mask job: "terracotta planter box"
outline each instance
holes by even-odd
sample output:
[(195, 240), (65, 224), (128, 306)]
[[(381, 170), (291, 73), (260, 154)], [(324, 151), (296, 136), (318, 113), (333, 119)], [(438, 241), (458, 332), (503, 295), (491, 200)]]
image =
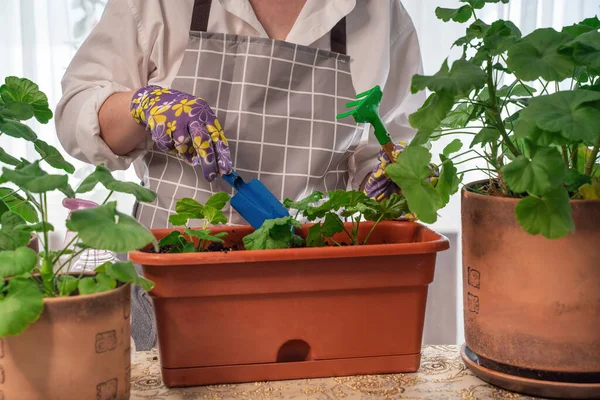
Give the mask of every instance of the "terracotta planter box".
[(43, 312), (39, 320), (31, 325), (20, 335), (0, 338), (0, 399), (39, 400), (52, 400), (75, 399), (124, 400), (130, 398), (130, 300), (131, 286), (127, 284), (108, 292), (92, 295), (45, 299)]
[[(437, 252), (449, 249), (449, 240), (419, 224), (387, 222), (379, 225), (367, 246), (312, 248), (254, 251), (234, 251), (225, 253), (157, 254), (130, 252), (130, 260), (143, 266), (144, 275), (157, 284), (151, 293), (155, 308), (163, 379), (167, 386), (183, 386), (254, 381), (416, 371), (419, 367), (422, 336), (428, 285), (433, 279)], [(238, 244), (253, 230), (248, 227), (220, 227), (214, 232), (229, 232), (228, 244)], [(364, 237), (372, 225), (364, 222), (359, 236)], [(160, 239), (171, 230), (155, 230), (154, 235)], [(306, 235), (308, 224), (297, 233)]]
[(485, 380), (508, 389), (542, 397), (593, 398), (600, 396), (600, 201), (571, 201), (576, 232), (556, 241), (525, 233), (516, 220), (515, 209), (518, 199), (491, 197), (462, 190), (462, 224), (464, 311), (466, 345), (473, 353), (464, 352), (463, 357), (475, 373)]

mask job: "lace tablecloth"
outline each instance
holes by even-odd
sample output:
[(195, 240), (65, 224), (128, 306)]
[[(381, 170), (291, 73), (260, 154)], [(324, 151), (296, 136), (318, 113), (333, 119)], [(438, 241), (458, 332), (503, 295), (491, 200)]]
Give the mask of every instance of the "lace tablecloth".
[(351, 400), (442, 399), (446, 400), (455, 399), (476, 400), (481, 399), (533, 399), (532, 397), (522, 396), (493, 387), (475, 377), (464, 365), (460, 357), (458, 346), (424, 346), (420, 372), (412, 374), (403, 374), (347, 377), (273, 382), (261, 382), (245, 384), (234, 384), (187, 388), (167, 388), (162, 384), (157, 350), (137, 353), (132, 369), (131, 400), (182, 400), (209, 399), (213, 400), (228, 399), (278, 399)]

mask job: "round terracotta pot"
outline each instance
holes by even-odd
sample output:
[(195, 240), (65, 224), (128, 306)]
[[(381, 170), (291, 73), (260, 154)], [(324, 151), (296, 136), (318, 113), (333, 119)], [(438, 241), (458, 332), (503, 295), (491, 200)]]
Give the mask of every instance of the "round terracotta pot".
[(129, 399), (130, 387), (130, 285), (126, 284), (108, 292), (92, 295), (45, 299), (43, 312), (39, 320), (27, 328), (21, 335), (0, 338), (0, 399), (39, 400), (78, 400), (83, 399), (112, 400)]
[(462, 190), (462, 205), (463, 288), (466, 344), (487, 368), (509, 374), (521, 375), (532, 379), (588, 382), (599, 382), (600, 372), (600, 201), (572, 201), (572, 213), (576, 228), (575, 232), (561, 239), (551, 240), (524, 232), (516, 220), (515, 209), (519, 199), (486, 196)]

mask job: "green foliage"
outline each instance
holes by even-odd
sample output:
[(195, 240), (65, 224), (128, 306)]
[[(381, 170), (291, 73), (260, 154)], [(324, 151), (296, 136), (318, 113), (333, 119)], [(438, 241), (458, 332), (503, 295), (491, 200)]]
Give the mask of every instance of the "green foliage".
[(154, 237), (150, 231), (138, 223), (133, 217), (119, 212), (116, 208), (116, 202), (108, 202), (107, 204), (94, 208), (79, 210), (73, 212), (67, 224), (68, 229), (79, 234), (82, 242), (88, 246), (95, 249), (106, 250), (117, 252), (127, 252), (141, 248), (154, 241)]
[(547, 193), (540, 197), (534, 196), (528, 196), (519, 201), (516, 208), (516, 215), (518, 221), (526, 232), (534, 235), (541, 234), (550, 239), (557, 239), (562, 237), (574, 230), (574, 224), (571, 215), (571, 208), (569, 202), (569, 194), (565, 188), (559, 187)]
[(564, 181), (565, 167), (560, 153), (555, 147), (538, 148), (532, 158), (520, 156), (504, 167), (503, 172), (504, 177), (511, 190), (516, 193), (527, 193), (535, 195), (541, 195), (553, 189), (559, 187)]
[[(130, 216), (117, 212), (115, 202), (105, 203), (99, 207), (73, 212), (67, 226), (77, 234), (72, 243), (74, 249), (66, 248), (56, 251), (49, 251), (48, 232), (55, 230), (49, 222), (47, 193), (57, 190), (69, 197), (76, 196), (68, 181), (68, 175), (49, 174), (40, 167), (41, 161), (68, 174), (74, 173), (74, 167), (66, 161), (58, 150), (38, 138), (31, 128), (22, 122), (34, 117), (41, 123), (48, 123), (52, 115), (46, 97), (32, 81), (9, 76), (0, 88), (0, 133), (31, 142), (41, 160), (18, 160), (0, 149), (0, 163), (4, 164), (0, 182), (13, 184), (16, 188), (0, 187), (0, 337), (19, 334), (30, 324), (36, 321), (42, 312), (44, 297), (67, 296), (75, 294), (92, 294), (114, 289), (118, 282), (136, 284), (147, 290), (151, 290), (152, 282), (138, 276), (131, 263), (117, 263), (105, 266), (93, 277), (69, 276), (69, 269), (74, 258), (87, 249), (103, 249), (121, 252), (139, 249), (154, 241), (154, 235)], [(156, 197), (154, 193), (135, 184), (116, 181), (104, 167), (100, 166), (92, 175), (84, 180), (83, 189), (80, 193), (91, 190), (97, 183), (101, 183), (110, 190), (133, 194), (140, 201), (153, 201)], [(40, 255), (26, 247), (35, 233), (42, 247)]]
[[(437, 75), (426, 77), (418, 75), (413, 78), (412, 92), (428, 89), (431, 93), (422, 107), (409, 117), (409, 123), (419, 131), (408, 149), (400, 154), (396, 164), (388, 166), (386, 172), (401, 189), (411, 209), (423, 222), (434, 222), (437, 218), (437, 212), (457, 190), (464, 174), (478, 169), (490, 176), (489, 194), (521, 198), (517, 212), (518, 220), (527, 232), (553, 238), (564, 236), (572, 229), (569, 199), (595, 199), (594, 179), (600, 175), (600, 22), (597, 16), (564, 28), (561, 33), (551, 28), (538, 29), (523, 37), (518, 27), (510, 21), (499, 20), (488, 24), (476, 18), (477, 10), (494, 1), (463, 0), (460, 8), (452, 9), (437, 8), (436, 14), (441, 20), (465, 23), (465, 35), (454, 43), (463, 49), (463, 56), (451, 65), (446, 59)], [(454, 140), (440, 156), (440, 175), (434, 188), (427, 170), (432, 157), (428, 149), (432, 140), (453, 134), (471, 136), (469, 150), (450, 158), (448, 151), (461, 151)], [(473, 161), (478, 168), (460, 169), (468, 161)]]
[(24, 274), (33, 272), (33, 271), (36, 266), (38, 261), (37, 256), (34, 251), (26, 247), (20, 247), (13, 251), (0, 251), (0, 279)]
[[(230, 199), (230, 197), (227, 193), (219, 192), (210, 197), (204, 205), (191, 198), (184, 198), (179, 200), (176, 204), (176, 214), (169, 216), (169, 222), (175, 226), (183, 226), (187, 227), (182, 234), (178, 231), (173, 231), (159, 242), (160, 247), (169, 247), (169, 253), (185, 253), (199, 251), (206, 251), (207, 247), (212, 243), (224, 243), (223, 237), (226, 237), (226, 233), (221, 233), (213, 234), (208, 227), (214, 225), (227, 223), (227, 219), (222, 210)], [(202, 229), (189, 229), (188, 224), (191, 219), (202, 220)], [(195, 244), (191, 238), (197, 238), (197, 244)]]
[(18, 335), (30, 324), (36, 321), (42, 313), (43, 307), (43, 296), (38, 286), (33, 280), (23, 277), (9, 279), (7, 286), (0, 290), (0, 338), (10, 335)]
[(292, 245), (293, 231), (293, 227), (300, 227), (300, 223), (290, 216), (282, 218), (267, 220), (263, 223), (262, 227), (258, 229), (251, 234), (244, 237), (243, 240), (244, 246), (246, 250), (258, 250), (279, 249), (288, 248)]
[(101, 164), (96, 167), (95, 171), (86, 178), (80, 185), (77, 190), (77, 193), (86, 193), (92, 191), (99, 182), (107, 189), (113, 192), (132, 194), (138, 201), (150, 203), (156, 199), (156, 194), (152, 191), (132, 182), (122, 182), (115, 179), (114, 178), (108, 169)]

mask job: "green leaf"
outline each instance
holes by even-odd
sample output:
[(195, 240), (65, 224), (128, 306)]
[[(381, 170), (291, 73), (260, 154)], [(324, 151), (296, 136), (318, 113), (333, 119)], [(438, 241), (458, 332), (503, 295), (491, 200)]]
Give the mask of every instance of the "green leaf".
[(502, 173), (510, 189), (516, 193), (523, 193), (527, 192), (536, 195), (540, 195), (549, 191), (555, 188), (563, 183), (565, 174), (565, 166), (560, 153), (556, 148), (546, 147), (537, 150), (531, 159), (524, 156), (520, 156), (503, 168)]
[(525, 231), (533, 235), (541, 234), (549, 239), (559, 239), (575, 229), (571, 214), (571, 209), (567, 190), (563, 187), (559, 187), (545, 194), (541, 197), (528, 196), (519, 201), (516, 207), (516, 213), (518, 221)]
[(571, 36), (565, 33), (560, 33), (551, 28), (544, 28), (535, 31), (520, 40), (508, 50), (508, 56), (507, 63), (509, 67), (519, 79), (526, 81), (532, 81), (542, 78), (547, 81), (561, 81), (572, 76), (573, 69), (575, 66), (573, 60), (568, 56), (559, 53), (557, 50), (571, 40)]
[(40, 123), (45, 124), (52, 118), (52, 113), (49, 107), (47, 96), (42, 92), (39, 89), (38, 85), (27, 79), (12, 76), (5, 79), (5, 84), (0, 87), (0, 97), (5, 104), (17, 102), (23, 102), (31, 105), (34, 110), (34, 115)]
[(408, 204), (404, 196), (398, 194), (394, 194), (380, 202), (374, 202), (375, 206), (372, 211), (365, 213), (365, 218), (370, 221), (387, 220), (396, 220), (402, 217), (404, 214), (409, 212)]
[(156, 194), (152, 191), (132, 182), (124, 182), (114, 179), (110, 171), (101, 164), (96, 167), (95, 171), (86, 178), (81, 184), (77, 190), (77, 193), (86, 193), (91, 191), (99, 182), (107, 189), (115, 192), (131, 194), (140, 202), (152, 203), (156, 198)]
[(422, 107), (416, 112), (409, 116), (409, 121), (412, 127), (419, 130), (416, 136), (411, 142), (410, 146), (419, 146), (425, 144), (433, 132), (440, 127), (441, 122), (444, 120), (454, 105), (455, 99), (451, 94), (444, 92), (442, 93), (435, 93), (430, 96)]
[(94, 249), (116, 251), (114, 252), (122, 253), (142, 248), (155, 240), (151, 232), (132, 217), (117, 211), (116, 206), (116, 202), (109, 202), (108, 204), (93, 208), (73, 211), (66, 227), (73, 232), (77, 232), (84, 243)]
[(325, 219), (321, 226), (321, 231), (324, 237), (331, 237), (336, 234), (344, 231), (344, 223), (337, 214), (333, 213), (328, 213), (325, 217)]
[(0, 104), (0, 115), (5, 118), (15, 119), (17, 120), (24, 121), (32, 118), (34, 114), (34, 110), (32, 106), (26, 103), (20, 102), (13, 102), (15, 103)]
[(221, 210), (211, 206), (207, 204), (204, 207), (203, 212), (207, 223), (211, 225), (223, 224), (227, 224), (227, 219)]
[(442, 153), (445, 157), (449, 157), (450, 155), (459, 151), (462, 149), (463, 145), (462, 141), (459, 139), (455, 139), (450, 143), (443, 149)]
[(502, 2), (500, 3), (508, 4), (509, 0), (460, 0), (460, 2), (467, 3), (471, 5), (474, 9), (481, 9), (487, 4), (496, 4)]
[(50, 145), (40, 139), (34, 140), (34, 148), (42, 158), (47, 163), (54, 168), (63, 170), (68, 173), (71, 174), (75, 172), (75, 167), (64, 159), (64, 158), (57, 149)]
[(115, 279), (105, 273), (97, 273), (95, 277), (97, 285), (97, 288), (98, 292), (103, 292), (111, 290), (116, 288), (117, 283)]
[(13, 170), (7, 168), (3, 168), (3, 172), (0, 178), (0, 182), (11, 182), (21, 188), (33, 193), (43, 193), (55, 190), (61, 190), (63, 193), (72, 191), (68, 183), (68, 177), (65, 175), (52, 175), (48, 174), (39, 167), (39, 162), (37, 161), (32, 164), (27, 165), (22, 168)]
[(171, 233), (164, 237), (159, 241), (159, 246), (162, 247), (176, 245), (180, 244), (180, 240), (181, 234), (179, 231), (172, 231)]
[(474, 108), (472, 105), (464, 104), (460, 104), (455, 108), (447, 114), (446, 118), (441, 122), (441, 126), (444, 127), (456, 129), (457, 128), (464, 128), (468, 123), (471, 119), (471, 115), (473, 114)]
[[(191, 198), (183, 198), (178, 200), (176, 204), (176, 211), (177, 213), (193, 215), (194, 216), (189, 218), (199, 219), (203, 219), (204, 217), (203, 210), (204, 206), (195, 200)], [(182, 225), (181, 223), (177, 225)]]
[(82, 295), (87, 295), (94, 294), (99, 292), (96, 281), (93, 277), (84, 277), (78, 281), (78, 286), (79, 294)]
[(37, 136), (30, 127), (20, 122), (10, 120), (6, 120), (0, 123), (0, 132), (16, 138), (22, 138), (28, 141), (34, 142), (33, 141), (37, 140)]
[(560, 145), (566, 145), (569, 141), (562, 136), (560, 132), (551, 132), (540, 129), (536, 124), (523, 118), (519, 118), (514, 124), (514, 128), (515, 136), (520, 139), (526, 139), (539, 146)]
[(438, 206), (441, 208), (447, 205), (452, 195), (458, 192), (461, 180), (458, 175), (458, 171), (453, 162), (449, 160), (445, 160), (441, 169), (440, 174), (435, 189), (439, 197), (441, 204)]
[(494, 22), (486, 32), (485, 32), (483, 40), (485, 48), (487, 49), (490, 56), (496, 56), (504, 54), (509, 49), (522, 37), (521, 31), (519, 29), (514, 23), (510, 21), (499, 20)]
[(26, 247), (20, 247), (13, 251), (4, 251), (0, 252), (0, 279), (32, 272), (36, 265), (38, 260), (37, 255), (34, 251)]
[(574, 37), (577, 37), (585, 33), (593, 31), (597, 31), (600, 27), (600, 21), (596, 15), (594, 17), (586, 19), (579, 23), (570, 26), (564, 27), (562, 31)]
[(308, 233), (306, 240), (306, 245), (309, 247), (321, 247), (325, 246), (325, 239), (322, 233), (321, 227), (321, 223), (317, 223), (309, 228)]
[(20, 161), (17, 159), (8, 154), (4, 149), (0, 148), (0, 162), (4, 163), (9, 165), (16, 166), (20, 164)]
[(583, 186), (587, 184), (591, 184), (593, 179), (589, 176), (581, 173), (576, 169), (568, 169), (565, 176), (565, 184), (569, 192), (576, 192)]
[(13, 189), (0, 187), (0, 199), (7, 205), (9, 209), (23, 218), (27, 222), (31, 223), (35, 223), (39, 221), (37, 210), (24, 198), (14, 191)]
[(520, 97), (531, 96), (531, 92), (535, 94), (537, 90), (531, 86), (519, 83), (513, 86), (504, 86), (498, 90), (497, 95), (502, 98), (507, 97)]
[(416, 147), (409, 147), (399, 155), (396, 163), (390, 165), (385, 169), (388, 175), (401, 189), (408, 202), (409, 208), (422, 221), (426, 223), (434, 223), (437, 219), (437, 211), (442, 207), (443, 202), (435, 188), (426, 180), (431, 174), (429, 167), (431, 156), (426, 148)]
[(0, 338), (10, 335), (17, 335), (24, 331), (28, 326), (39, 318), (43, 310), (44, 305), (42, 293), (35, 282), (28, 278), (11, 278), (5, 289), (6, 293), (4, 297), (0, 292)]
[(69, 296), (78, 288), (79, 280), (73, 276), (67, 275), (62, 275), (57, 278), (57, 285), (59, 292), (61, 296)]
[(575, 90), (555, 93), (550, 95), (532, 98), (528, 107), (521, 112), (521, 117), (534, 123), (543, 130), (554, 132), (559, 132), (566, 138), (570, 140), (575, 140), (594, 141), (600, 134), (600, 109), (591, 105), (585, 104), (600, 101), (600, 93), (586, 90)]
[(571, 55), (577, 64), (583, 66), (590, 68), (600, 68), (600, 32), (596, 31), (590, 31), (579, 36), (559, 49), (562, 54)]
[(132, 262), (128, 261), (129, 262), (117, 262), (106, 266), (106, 274), (120, 282), (125, 283), (129, 283), (134, 284), (140, 287), (146, 291), (150, 291), (154, 286), (153, 282), (139, 275), (138, 274)]
[(197, 218), (197, 215), (190, 213), (179, 213), (177, 214), (173, 214), (169, 216), (169, 222), (174, 226), (186, 226), (189, 220), (192, 219)]
[(192, 242), (186, 242), (181, 249), (180, 253), (192, 253), (196, 252), (195, 244)]
[(211, 242), (222, 243), (224, 243), (224, 240), (217, 236), (213, 235), (211, 235), (211, 231), (209, 230), (201, 230), (185, 229), (184, 234), (194, 237), (198, 238), (199, 240), (203, 240)]
[(319, 201), (323, 198), (323, 193), (319, 192), (320, 191), (315, 191), (305, 198), (299, 201), (294, 201), (290, 199), (285, 199), (283, 203), (286, 208), (301, 211), (305, 211), (310, 205)]
[(470, 148), (472, 148), (478, 144), (480, 144), (483, 146), (487, 145), (488, 143), (492, 143), (497, 142), (500, 138), (501, 134), (497, 129), (493, 128), (483, 128), (480, 132), (476, 134), (471, 144), (470, 143)]
[(53, 231), (55, 230), (53, 225), (47, 222), (39, 222), (30, 225), (26, 224), (20, 225), (15, 228), (15, 230), (19, 231), (23, 231), (28, 233), (37, 232), (48, 232)]
[(448, 22), (451, 20), (461, 23), (467, 22), (473, 15), (471, 7), (465, 5), (457, 9), (444, 8), (440, 7), (436, 8), (435, 15), (436, 13), (437, 18), (443, 20), (444, 22)]
[(30, 234), (26, 232), (17, 230), (17, 227), (24, 224), (25, 222), (21, 216), (13, 212), (5, 212), (0, 218), (1, 229), (0, 230), (0, 250), (15, 250), (18, 248), (26, 246), (30, 240)]
[(222, 210), (230, 199), (230, 195), (226, 193), (222, 192), (218, 192), (210, 197), (205, 203), (205, 207), (212, 207), (216, 209), (217, 210)]
[(434, 92), (446, 92), (458, 97), (463, 97), (468, 95), (474, 90), (478, 90), (485, 86), (487, 79), (487, 75), (477, 66), (469, 61), (459, 59), (453, 63), (452, 69), (449, 69), (447, 59), (443, 64), (439, 72), (432, 76), (415, 75), (412, 80), (412, 92), (416, 93), (426, 88)]
[(256, 250), (273, 249), (290, 248), (292, 237), (292, 227), (300, 227), (300, 223), (291, 217), (285, 217), (266, 221), (265, 221), (261, 228), (243, 238), (244, 245), (246, 250)]

